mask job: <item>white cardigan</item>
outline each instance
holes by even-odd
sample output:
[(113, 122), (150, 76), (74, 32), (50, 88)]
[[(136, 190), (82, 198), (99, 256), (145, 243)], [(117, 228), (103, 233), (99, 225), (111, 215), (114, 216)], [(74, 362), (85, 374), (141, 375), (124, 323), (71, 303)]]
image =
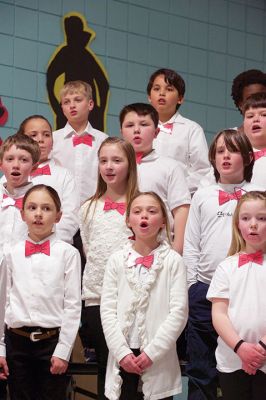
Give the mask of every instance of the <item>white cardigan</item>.
[(152, 366), (145, 371), (142, 376), (144, 398), (154, 400), (174, 395), (182, 391), (181, 376), (176, 349), (176, 341), (186, 324), (188, 312), (186, 273), (181, 256), (168, 246), (164, 241), (158, 248), (158, 255), (157, 260), (149, 271), (149, 278), (144, 282), (140, 283), (134, 272), (134, 267), (128, 267), (127, 259), (132, 246), (128, 243), (123, 250), (115, 253), (110, 257), (106, 269), (102, 293), (101, 308), (102, 323), (107, 344), (110, 350), (107, 368), (105, 394), (110, 400), (118, 400), (120, 395), (122, 380), (119, 373), (119, 361), (128, 354), (132, 353), (127, 342), (129, 330), (135, 318), (136, 310), (138, 310), (139, 334), (141, 348), (153, 362)]

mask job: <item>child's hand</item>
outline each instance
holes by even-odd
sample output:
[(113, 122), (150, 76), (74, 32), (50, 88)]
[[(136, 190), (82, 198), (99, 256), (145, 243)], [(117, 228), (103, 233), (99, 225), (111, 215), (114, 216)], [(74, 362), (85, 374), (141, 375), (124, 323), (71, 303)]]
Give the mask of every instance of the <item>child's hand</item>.
[(136, 362), (137, 364), (140, 368), (143, 371), (148, 368), (153, 364), (152, 360), (149, 358), (145, 352), (143, 352), (136, 358)]
[(245, 342), (241, 344), (241, 345), (237, 351), (237, 354), (245, 365), (249, 365), (249, 367), (252, 367), (256, 369), (260, 367), (263, 363), (265, 358), (257, 348), (257, 344)]
[(8, 366), (6, 360), (6, 358), (4, 357), (0, 357), (0, 369), (1, 367), (0, 374), (0, 379), (2, 380), (6, 380), (9, 374)]
[(137, 357), (132, 353), (127, 355), (119, 362), (120, 365), (126, 372), (138, 374), (140, 375), (142, 372), (141, 368), (137, 365), (136, 361)]
[(257, 370), (258, 369), (251, 366), (250, 365), (243, 362), (242, 363), (242, 368), (247, 374), (251, 375), (255, 375)]
[(256, 346), (256, 348), (264, 357), (264, 361), (266, 361), (266, 352), (262, 346), (258, 343)]
[(54, 356), (52, 356), (51, 361), (51, 365), (50, 370), (51, 374), (62, 374), (66, 372), (68, 366), (68, 362), (64, 360)]

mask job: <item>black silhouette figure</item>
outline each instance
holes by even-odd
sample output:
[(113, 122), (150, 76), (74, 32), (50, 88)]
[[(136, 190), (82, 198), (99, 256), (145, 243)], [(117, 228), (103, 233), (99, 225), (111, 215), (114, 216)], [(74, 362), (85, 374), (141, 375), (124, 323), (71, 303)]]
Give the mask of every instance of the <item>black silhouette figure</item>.
[(109, 88), (109, 85), (105, 71), (92, 51), (87, 47), (94, 38), (96, 33), (87, 27), (88, 30), (84, 30), (85, 20), (83, 21), (81, 16), (72, 15), (64, 18), (64, 25), (66, 40), (66, 44), (59, 47), (48, 67), (47, 74), (47, 88), (50, 103), (56, 116), (56, 130), (64, 127), (66, 123), (66, 119), (63, 113), (59, 102), (55, 95), (55, 88), (56, 80), (60, 75), (65, 74), (65, 82), (77, 80), (82, 80), (90, 84), (92, 88), (93, 99), (95, 104), (94, 108), (90, 114), (90, 121), (93, 127), (102, 131), (105, 131), (105, 113), (106, 113)]

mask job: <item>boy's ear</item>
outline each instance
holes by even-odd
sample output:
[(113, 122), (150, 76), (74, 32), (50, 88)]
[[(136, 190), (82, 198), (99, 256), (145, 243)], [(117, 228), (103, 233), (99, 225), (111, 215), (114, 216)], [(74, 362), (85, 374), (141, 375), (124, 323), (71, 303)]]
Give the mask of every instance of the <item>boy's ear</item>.
[(155, 130), (154, 138), (156, 138), (160, 131), (160, 129), (158, 126)]
[(92, 111), (94, 107), (94, 103), (93, 99), (90, 99), (88, 102), (88, 107), (89, 111)]
[(178, 99), (177, 104), (181, 105), (184, 101), (184, 96), (179, 96)]

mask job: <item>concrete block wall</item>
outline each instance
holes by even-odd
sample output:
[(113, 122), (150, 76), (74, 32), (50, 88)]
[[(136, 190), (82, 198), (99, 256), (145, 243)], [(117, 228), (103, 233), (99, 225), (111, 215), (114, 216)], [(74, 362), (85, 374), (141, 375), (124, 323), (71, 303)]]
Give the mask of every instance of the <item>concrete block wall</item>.
[(230, 96), (232, 80), (238, 73), (251, 68), (266, 69), (266, 26), (265, 22), (266, 4), (265, 0), (68, 0), (0, 0), (0, 94), (9, 111), (9, 119), (5, 127), (0, 127), (0, 136), (5, 137), (15, 131), (22, 119), (33, 113), (42, 113), (53, 123), (52, 114), (48, 103), (45, 82), (45, 75), (48, 62), (54, 51), (64, 40), (62, 18), (65, 14), (72, 11), (79, 12), (85, 16), (89, 25), (96, 33), (96, 37), (91, 47), (106, 68), (110, 82), (110, 96), (107, 123), (107, 130), (110, 135), (119, 135), (118, 114), (123, 105), (131, 102), (147, 100), (145, 89), (149, 75), (157, 68), (168, 67), (175, 69), (184, 77), (187, 86), (185, 100), (180, 110), (183, 115), (195, 120), (203, 126), (208, 140), (220, 129), (238, 125), (242, 118), (235, 108)]

